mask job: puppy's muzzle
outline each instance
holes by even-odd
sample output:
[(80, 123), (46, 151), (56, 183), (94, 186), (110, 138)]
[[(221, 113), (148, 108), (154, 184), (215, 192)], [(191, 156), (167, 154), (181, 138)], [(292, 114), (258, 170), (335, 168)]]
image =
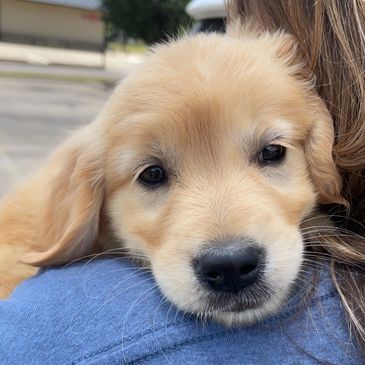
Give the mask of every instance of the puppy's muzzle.
[(250, 240), (242, 238), (223, 242), (211, 242), (205, 245), (198, 256), (193, 262), (193, 266), (198, 279), (203, 286), (218, 292), (225, 292), (237, 294), (258, 281), (262, 273), (264, 264), (264, 258), (263, 251), (254, 243)]

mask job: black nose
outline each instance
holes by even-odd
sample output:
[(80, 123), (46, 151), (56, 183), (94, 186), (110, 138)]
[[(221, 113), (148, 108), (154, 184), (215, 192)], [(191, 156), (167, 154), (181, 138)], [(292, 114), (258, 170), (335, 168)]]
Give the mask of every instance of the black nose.
[(257, 281), (259, 276), (262, 260), (262, 256), (259, 249), (256, 245), (252, 245), (248, 246), (246, 241), (241, 240), (228, 243), (215, 244), (207, 247), (194, 262), (195, 271), (200, 281), (214, 290), (236, 293)]

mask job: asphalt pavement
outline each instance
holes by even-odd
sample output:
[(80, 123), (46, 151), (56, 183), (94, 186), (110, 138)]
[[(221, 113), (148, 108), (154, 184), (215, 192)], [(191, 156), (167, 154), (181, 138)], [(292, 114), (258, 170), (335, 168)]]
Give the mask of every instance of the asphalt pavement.
[(45, 159), (55, 148), (72, 130), (93, 120), (111, 93), (113, 89), (100, 82), (67, 82), (63, 81), (11, 78), (0, 78), (0, 196), (10, 189), (25, 177), (39, 168)]

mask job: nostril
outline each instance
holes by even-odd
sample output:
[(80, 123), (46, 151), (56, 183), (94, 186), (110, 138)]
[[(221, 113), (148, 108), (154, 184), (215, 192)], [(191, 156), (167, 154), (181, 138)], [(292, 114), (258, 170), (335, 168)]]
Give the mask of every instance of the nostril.
[(222, 284), (224, 280), (224, 276), (221, 272), (215, 271), (210, 271), (206, 273), (206, 278), (209, 282), (217, 284)]
[(256, 270), (257, 266), (257, 264), (248, 264), (241, 266), (241, 268), (239, 270), (239, 275), (241, 276), (245, 276)]

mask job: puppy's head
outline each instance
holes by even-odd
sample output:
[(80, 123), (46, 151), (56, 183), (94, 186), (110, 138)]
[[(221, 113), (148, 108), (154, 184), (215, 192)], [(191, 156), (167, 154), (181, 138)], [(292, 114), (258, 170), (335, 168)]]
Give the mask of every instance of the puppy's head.
[(47, 212), (48, 225), (38, 237), (56, 244), (37, 259), (42, 263), (58, 262), (86, 254), (99, 235), (102, 222), (108, 221), (108, 228), (116, 239), (133, 253), (148, 257), (157, 281), (164, 294), (182, 310), (209, 316), (226, 323), (249, 323), (277, 310), (297, 276), (302, 262), (303, 243), (300, 231), (301, 222), (311, 213), (317, 203), (341, 202), (341, 183), (332, 156), (333, 132), (331, 118), (307, 81), (302, 79), (302, 65), (298, 64), (293, 43), (286, 35), (247, 36), (239, 39), (230, 36), (206, 35), (183, 39), (157, 48), (138, 72), (128, 77), (117, 89), (96, 122), (68, 145), (74, 160), (65, 151), (68, 169), (62, 168), (55, 175), (48, 205), (59, 208)]

